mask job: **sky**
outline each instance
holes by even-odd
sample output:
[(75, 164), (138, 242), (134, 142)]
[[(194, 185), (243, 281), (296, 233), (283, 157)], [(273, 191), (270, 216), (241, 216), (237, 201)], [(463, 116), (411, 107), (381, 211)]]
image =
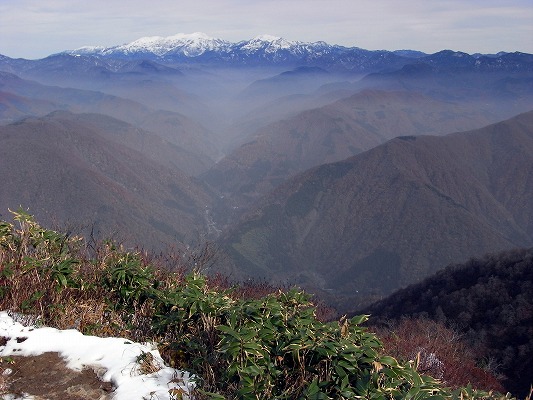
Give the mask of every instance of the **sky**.
[(495, 53), (499, 51), (517, 51), (533, 53), (533, 0), (194, 0), (4, 0), (0, 0), (0, 54), (15, 58), (37, 59), (59, 52), (88, 45), (112, 46), (127, 43), (146, 36), (169, 36), (181, 33), (203, 32), (210, 36), (235, 42), (266, 34), (307, 42), (324, 41), (328, 43), (374, 50), (412, 49), (432, 53), (445, 49), (475, 53)]

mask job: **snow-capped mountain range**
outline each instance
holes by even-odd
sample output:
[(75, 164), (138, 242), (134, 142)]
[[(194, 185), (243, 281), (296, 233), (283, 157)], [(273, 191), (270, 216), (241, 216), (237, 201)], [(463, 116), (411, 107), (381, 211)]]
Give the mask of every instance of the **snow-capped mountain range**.
[(203, 62), (208, 63), (219, 62), (236, 64), (255, 65), (264, 63), (275, 64), (306, 64), (311, 62), (316, 65), (325, 66), (347, 65), (360, 64), (363, 59), (365, 64), (388, 63), (398, 61), (399, 65), (407, 57), (418, 57), (425, 54), (418, 52), (409, 52), (399, 55), (389, 51), (371, 51), (358, 48), (327, 44), (323, 41), (313, 42), (290, 41), (280, 37), (269, 35), (261, 35), (247, 41), (232, 42), (211, 37), (203, 33), (198, 32), (190, 34), (179, 34), (167, 37), (155, 36), (141, 38), (130, 43), (111, 47), (89, 46), (60, 53), (79, 56), (88, 55), (109, 58), (146, 59), (169, 62)]
[(420, 62), (434, 66), (448, 68), (471, 68), (479, 70), (533, 70), (533, 56), (529, 54), (501, 52), (493, 55), (469, 54), (447, 50), (430, 55), (415, 50), (398, 50), (394, 51), (380, 50), (372, 51), (359, 48), (328, 44), (322, 41), (314, 42), (291, 41), (280, 37), (269, 35), (261, 35), (249, 40), (233, 42), (208, 36), (204, 33), (197, 32), (190, 34), (180, 33), (169, 37), (154, 36), (141, 38), (129, 43), (110, 47), (88, 46), (60, 53), (60, 55), (85, 56), (97, 57), (101, 59), (149, 60), (161, 63), (197, 63), (223, 65), (237, 65), (259, 66), (268, 65), (299, 66), (303, 65), (320, 67), (330, 70), (354, 71), (362, 73), (397, 70), (408, 64)]
[[(212, 38), (202, 33), (194, 33), (192, 34), (181, 34), (165, 37), (158, 36), (146, 37), (141, 38), (130, 43), (108, 48), (93, 48), (92, 54), (109, 55), (118, 55), (153, 54), (160, 57), (171, 54), (181, 54), (188, 57), (196, 57), (208, 51), (226, 51), (231, 45), (231, 43), (221, 39)], [(71, 54), (77, 51), (75, 49)]]
[(128, 56), (152, 54), (160, 57), (182, 55), (188, 57), (198, 57), (208, 52), (214, 52), (222, 54), (235, 52), (236, 50), (250, 54), (259, 52), (274, 53), (281, 51), (285, 51), (295, 55), (300, 55), (304, 53), (330, 47), (341, 47), (339, 46), (330, 46), (323, 42), (307, 43), (296, 41), (291, 41), (271, 35), (260, 35), (250, 40), (233, 43), (222, 39), (214, 38), (200, 32), (190, 34), (180, 33), (172, 36), (164, 37), (158, 36), (144, 37), (129, 43), (112, 47), (88, 46), (64, 52), (73, 55), (84, 55), (88, 54), (106, 56), (128, 55)]
[(165, 37), (158, 36), (144, 37), (129, 43), (110, 47), (88, 46), (55, 54), (40, 60), (13, 59), (0, 55), (0, 70), (15, 73), (23, 71), (61, 71), (65, 68), (71, 70), (91, 70), (99, 75), (104, 70), (114, 72), (126, 71), (143, 61), (145, 67), (151, 65), (153, 69), (169, 72), (168, 67), (172, 68), (186, 64), (193, 64), (229, 67), (262, 67), (275, 66), (290, 69), (301, 67), (318, 67), (328, 71), (347, 72), (361, 74), (394, 72), (410, 65), (415, 65), (415, 70), (419, 70), (421, 65), (436, 71), (500, 71), (533, 72), (533, 54), (500, 52), (492, 55), (470, 54), (449, 50), (444, 50), (430, 55), (414, 50), (366, 50), (361, 48), (331, 45), (322, 41), (312, 42), (292, 41), (269, 35), (261, 35), (249, 40), (235, 42), (214, 38), (203, 33), (181, 34)]

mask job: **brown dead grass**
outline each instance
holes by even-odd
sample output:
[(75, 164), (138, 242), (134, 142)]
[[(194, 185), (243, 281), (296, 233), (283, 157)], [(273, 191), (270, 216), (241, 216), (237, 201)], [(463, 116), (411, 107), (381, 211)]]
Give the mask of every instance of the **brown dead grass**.
[(414, 319), (406, 318), (397, 324), (387, 329), (373, 329), (381, 340), (383, 344), (385, 353), (404, 361), (412, 361), (416, 363), (418, 372), (432, 376), (442, 381), (447, 385), (454, 388), (464, 387), (470, 384), (475, 388), (486, 390), (491, 390), (504, 393), (505, 390), (494, 374), (475, 365), (475, 356), (462, 339), (458, 333), (434, 321), (426, 319)]
[[(127, 251), (119, 244), (107, 241), (97, 241), (91, 237), (88, 241), (79, 237), (65, 235), (42, 227), (28, 214), (20, 210), (14, 213), (15, 224), (0, 221), (0, 310), (10, 310), (17, 313), (33, 315), (33, 319), (41, 324), (62, 329), (78, 329), (83, 333), (101, 336), (121, 336), (136, 341), (155, 340), (151, 325), (151, 321), (155, 311), (151, 299), (136, 301), (126, 307), (116, 307), (120, 300), (117, 292), (105, 289), (102, 284), (110, 267), (126, 256), (138, 260), (141, 269), (150, 268), (153, 281), (157, 283), (159, 289), (171, 289), (181, 285), (187, 271), (200, 271), (212, 265), (216, 259), (217, 248), (209, 243), (185, 253), (171, 248), (167, 253), (153, 254), (141, 250)], [(257, 299), (281, 289), (262, 282), (248, 282), (239, 286), (220, 274), (208, 278), (208, 286), (222, 290), (232, 288), (231, 297)], [(77, 284), (61, 285), (53, 274), (54, 268), (63, 261), (73, 259), (71, 276), (75, 277)]]

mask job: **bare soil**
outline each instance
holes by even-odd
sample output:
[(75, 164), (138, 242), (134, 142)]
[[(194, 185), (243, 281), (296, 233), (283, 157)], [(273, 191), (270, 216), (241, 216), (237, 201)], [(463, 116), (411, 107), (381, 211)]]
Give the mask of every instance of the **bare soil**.
[(5, 382), (5, 389), (2, 394), (13, 394), (17, 395), (30, 394), (37, 400), (110, 400), (114, 389), (111, 383), (101, 381), (98, 376), (98, 372), (88, 368), (81, 371), (75, 371), (67, 368), (66, 363), (57, 353), (48, 352), (38, 356), (13, 356), (0, 359), (0, 372), (5, 371), (1, 376)]

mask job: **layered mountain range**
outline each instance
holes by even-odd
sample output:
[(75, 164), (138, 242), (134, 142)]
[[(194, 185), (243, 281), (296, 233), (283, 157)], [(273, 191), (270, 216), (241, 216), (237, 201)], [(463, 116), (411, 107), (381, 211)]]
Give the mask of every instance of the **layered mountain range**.
[(0, 213), (23, 206), (45, 223), (86, 227), (121, 239), (127, 245), (159, 250), (171, 243), (186, 247), (202, 241), (217, 241), (221, 257), (215, 268), (237, 278), (262, 277), (274, 282), (298, 284), (325, 296), (341, 308), (364, 304), (424, 277), (445, 266), (488, 251), (532, 245), (532, 165), (533, 55), (521, 53), (469, 54), (447, 50), (429, 54), (411, 50), (377, 51), (328, 44), (292, 41), (268, 35), (234, 43), (197, 33), (142, 38), (127, 44), (108, 47), (87, 47), (61, 52), (39, 60), (0, 58)]
[(141, 129), (157, 132), (157, 136), (166, 140), (181, 156), (168, 160), (173, 164), (187, 173), (193, 175), (206, 170), (219, 156), (215, 136), (199, 123), (179, 113), (165, 110), (156, 110), (136, 101), (98, 91), (60, 87), (41, 84), (35, 81), (23, 79), (11, 73), (0, 72), (0, 122), (7, 123), (15, 121), (27, 116), (43, 116), (54, 110), (65, 110), (73, 112), (82, 112), (106, 115), (135, 125)]
[[(292, 41), (270, 35), (261, 35), (249, 40), (233, 42), (211, 37), (203, 33), (192, 33), (163, 37), (157, 36), (141, 38), (129, 43), (110, 47), (88, 46), (62, 52), (44, 59), (51, 63), (60, 61), (66, 55), (76, 57), (78, 65), (89, 60), (97, 67), (118, 71), (124, 68), (124, 61), (129, 60), (157, 61), (164, 64), (173, 63), (201, 63), (221, 66), (225, 65), (270, 66), (274, 65), (291, 66), (311, 65), (323, 67), (331, 70), (363, 72), (367, 73), (385, 69), (392, 71), (414, 62), (420, 62), (436, 66), (442, 69), (470, 69), (478, 71), (512, 70), (531, 70), (532, 55), (518, 52), (511, 53), (501, 52), (494, 54), (470, 54), (446, 50), (430, 55), (421, 52), (409, 50), (368, 50), (356, 47), (348, 47), (320, 42), (310, 42)], [(0, 62), (7, 63), (19, 68), (24, 64), (23, 59), (13, 60), (1, 55)], [(173, 72), (170, 68), (166, 72)]]
[(253, 137), (222, 159), (203, 175), (204, 179), (241, 207), (265, 194), (290, 177), (309, 168), (330, 162), (339, 161), (372, 148), (396, 136), (428, 134), (440, 135), (459, 130), (482, 126), (494, 121), (491, 115), (469, 104), (461, 104), (436, 100), (419, 92), (403, 91), (389, 91), (364, 89), (355, 94), (322, 107), (306, 110), (291, 117), (270, 124), (256, 131)]
[(243, 216), (239, 224), (229, 232), (223, 241), (237, 267), (233, 273), (243, 273), (247, 276), (263, 276), (274, 281), (291, 282), (317, 290), (361, 298), (379, 297), (430, 274), (456, 260), (466, 259), (470, 256), (509, 248), (533, 245), (533, 111), (478, 130), (441, 136), (406, 136), (397, 138), (346, 160), (316, 167), (292, 178), (263, 198), (255, 208)]
[[(439, 66), (472, 67), (481, 70), (485, 69), (518, 68), (516, 61), (527, 54), (516, 53), (510, 54), (503, 52), (493, 55), (484, 55), (478, 54), (471, 56), (465, 53), (448, 51), (429, 56), (424, 53), (409, 50), (391, 51), (380, 50), (374, 51), (359, 48), (328, 44), (322, 41), (312, 42), (291, 41), (283, 38), (270, 35), (261, 35), (249, 40), (240, 41), (235, 43), (209, 36), (203, 33), (198, 32), (191, 34), (179, 34), (167, 37), (144, 37), (126, 44), (109, 47), (87, 46), (62, 53), (78, 56), (91, 55), (106, 58), (148, 59), (170, 61), (188, 61), (214, 63), (247, 64), (310, 64), (362, 71), (376, 70), (383, 66), (398, 67), (408, 62), (405, 61), (413, 58)], [(452, 53), (453, 57), (450, 61), (447, 53)]]
[(146, 247), (160, 250), (172, 245), (197, 242), (207, 230), (206, 210), (213, 204), (213, 197), (205, 187), (184, 175), (180, 170), (172, 166), (172, 160), (179, 159), (180, 151), (156, 136), (140, 130), (124, 122), (98, 114), (73, 114), (62, 110), (40, 118), (28, 118), (0, 128), (0, 167), (2, 183), (0, 202), (2, 214), (8, 216), (8, 209), (27, 208), (44, 224), (65, 225), (74, 232), (87, 234), (91, 232), (98, 238), (113, 238), (130, 246), (135, 243), (144, 243)]

